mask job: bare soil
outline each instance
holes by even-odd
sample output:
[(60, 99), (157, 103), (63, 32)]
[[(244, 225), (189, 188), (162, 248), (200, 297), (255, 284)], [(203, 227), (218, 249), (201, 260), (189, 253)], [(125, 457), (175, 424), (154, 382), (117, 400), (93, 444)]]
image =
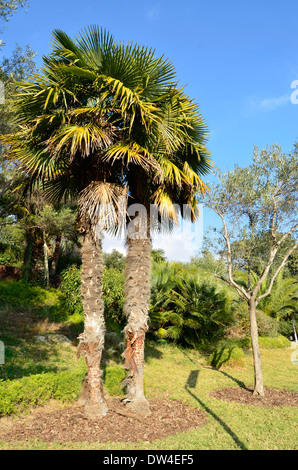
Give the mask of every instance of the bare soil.
[(298, 394), (290, 391), (284, 390), (280, 390), (269, 388), (264, 388), (264, 397), (257, 396), (253, 395), (253, 387), (246, 388), (236, 387), (228, 387), (226, 388), (220, 389), (210, 392), (211, 396), (224, 401), (230, 401), (247, 405), (260, 406), (258, 407), (288, 406), (292, 407), (294, 406), (298, 406)]
[(30, 415), (19, 417), (5, 417), (0, 420), (0, 441), (10, 442), (37, 439), (47, 442), (56, 442), (60, 443), (73, 442), (135, 442), (139, 440), (150, 442), (194, 428), (202, 426), (207, 423), (205, 415), (202, 411), (188, 406), (178, 401), (172, 401), (157, 399), (150, 401), (151, 415), (141, 418), (130, 413), (122, 402), (111, 398), (108, 402), (109, 410), (108, 414), (99, 420), (89, 420), (85, 417), (83, 407), (77, 404), (61, 408), (55, 403), (33, 410)]

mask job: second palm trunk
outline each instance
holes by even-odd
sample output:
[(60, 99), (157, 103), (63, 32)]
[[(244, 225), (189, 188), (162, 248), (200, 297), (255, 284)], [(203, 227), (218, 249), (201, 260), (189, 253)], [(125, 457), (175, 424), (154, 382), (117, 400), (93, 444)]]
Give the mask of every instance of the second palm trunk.
[(145, 335), (148, 328), (148, 313), (150, 298), (150, 281), (151, 259), (151, 241), (149, 238), (145, 239), (132, 239), (128, 238), (127, 242), (128, 250), (126, 262), (125, 279), (125, 284), (124, 291), (125, 295), (124, 312), (127, 318), (127, 325), (125, 329), (126, 349), (123, 354), (125, 361), (124, 367), (129, 371), (125, 383), (127, 390), (127, 395), (125, 399), (129, 408), (134, 412), (139, 414), (146, 415), (150, 414), (149, 404), (144, 395), (144, 355)]

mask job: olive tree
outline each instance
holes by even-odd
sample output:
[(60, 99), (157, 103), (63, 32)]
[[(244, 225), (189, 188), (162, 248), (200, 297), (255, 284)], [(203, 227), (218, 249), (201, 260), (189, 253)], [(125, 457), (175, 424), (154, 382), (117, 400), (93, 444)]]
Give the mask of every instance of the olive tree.
[[(246, 301), (249, 313), (255, 375), (254, 394), (264, 396), (261, 360), (259, 347), (256, 309), (260, 301), (269, 295), (278, 276), (298, 246), (297, 236), (298, 232), (298, 151), (297, 147), (291, 152), (287, 154), (283, 152), (281, 147), (275, 144), (262, 150), (255, 147), (251, 164), (243, 169), (236, 165), (233, 170), (223, 173), (218, 170), (214, 171), (217, 181), (210, 186), (210, 192), (204, 197), (205, 206), (213, 210), (220, 218), (222, 227), (218, 241), (223, 244), (221, 252), (226, 260), (227, 276), (218, 275), (216, 276), (234, 288), (240, 297)], [(239, 263), (246, 274), (247, 283), (239, 282), (234, 274), (239, 267)], [(267, 246), (261, 261), (259, 255), (262, 234), (266, 234)], [(257, 277), (252, 269), (256, 262), (256, 255), (260, 264)], [(233, 251), (236, 246), (238, 250), (237, 257)]]

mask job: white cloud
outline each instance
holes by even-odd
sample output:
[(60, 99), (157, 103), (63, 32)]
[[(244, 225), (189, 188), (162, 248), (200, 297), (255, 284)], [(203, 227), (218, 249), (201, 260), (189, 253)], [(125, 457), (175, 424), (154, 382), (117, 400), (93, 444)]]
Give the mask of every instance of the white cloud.
[(252, 110), (271, 111), (276, 109), (289, 103), (290, 103), (291, 94), (285, 94), (278, 97), (267, 98), (265, 99), (259, 100), (251, 99), (250, 102), (250, 107)]
[[(188, 222), (183, 222), (183, 226), (179, 227), (169, 234), (155, 234), (152, 238), (152, 245), (154, 249), (162, 249), (165, 253), (166, 258), (170, 261), (179, 261), (186, 262), (190, 260), (190, 258), (200, 251), (202, 247), (203, 237), (203, 218), (201, 216), (196, 224), (192, 224)], [(126, 255), (125, 239), (117, 239), (108, 237), (104, 238), (102, 243), (104, 252), (110, 252), (114, 249)]]

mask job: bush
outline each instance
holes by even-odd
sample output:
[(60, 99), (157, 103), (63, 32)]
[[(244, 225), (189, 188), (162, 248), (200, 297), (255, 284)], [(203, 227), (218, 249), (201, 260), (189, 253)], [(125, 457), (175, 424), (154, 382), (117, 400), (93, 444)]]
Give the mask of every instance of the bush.
[(277, 321), (265, 313), (259, 310), (257, 312), (257, 321), (259, 333), (260, 336), (272, 337), (276, 337), (278, 334), (278, 325)]
[[(108, 327), (119, 329), (123, 329), (125, 319), (123, 314), (124, 294), (124, 274), (117, 269), (111, 268), (105, 268), (103, 273), (102, 286), (104, 303), (107, 314), (107, 318), (106, 319)], [(60, 288), (61, 292), (65, 295), (64, 308), (66, 311), (68, 316), (74, 315), (83, 317), (84, 314), (81, 297), (81, 268), (76, 265), (75, 264), (61, 273), (62, 281)]]
[[(291, 343), (288, 339), (281, 335), (280, 335), (276, 337), (272, 337), (268, 336), (269, 337), (261, 336), (259, 338), (259, 343), (260, 349), (270, 349), (285, 348), (290, 347)], [(235, 340), (235, 344), (240, 347), (244, 349), (251, 349), (251, 339), (250, 337), (246, 337), (238, 340)]]
[(123, 313), (124, 297), (124, 285), (125, 277), (123, 272), (118, 270), (114, 268), (105, 268), (104, 270), (102, 283), (104, 303), (105, 304), (106, 320), (108, 327), (118, 330), (122, 330), (125, 325), (125, 317)]
[(208, 361), (212, 367), (219, 369), (223, 366), (236, 367), (245, 367), (245, 360), (244, 362), (245, 356), (243, 350), (239, 347), (234, 344), (227, 345), (223, 344), (217, 346), (210, 356)]
[(75, 371), (65, 371), (58, 373), (49, 373), (34, 375), (15, 380), (0, 381), (0, 416), (8, 415), (22, 411), (33, 405), (41, 405), (51, 399), (56, 399), (65, 402), (73, 401), (78, 398), (81, 391), (82, 382), (86, 372), (83, 367)]
[(84, 315), (82, 303), (81, 298), (81, 269), (76, 265), (71, 265), (68, 269), (64, 270), (61, 274), (62, 281), (60, 286), (60, 290), (65, 296), (64, 303), (64, 307), (66, 310), (68, 316), (75, 315), (75, 316), (79, 315), (83, 317)]
[(7, 307), (19, 310), (28, 311), (34, 311), (41, 316), (46, 316), (55, 321), (60, 321), (66, 318), (63, 308), (63, 304), (64, 298), (63, 294), (55, 289), (45, 289), (39, 286), (34, 286), (22, 280), (19, 281), (0, 281), (0, 307), (5, 308)]
[[(246, 305), (241, 303), (237, 309), (234, 313), (234, 323), (230, 329), (230, 335), (235, 337), (238, 336), (245, 336), (245, 337), (250, 335), (250, 326), (249, 315), (248, 310)], [(278, 322), (265, 313), (260, 310), (257, 310), (256, 314), (258, 329), (259, 336), (274, 337), (278, 336)]]
[(273, 337), (260, 337), (259, 340), (260, 348), (265, 349), (273, 349), (286, 348), (291, 346), (291, 342), (288, 339), (281, 335), (278, 336), (278, 337), (271, 338)]
[(189, 272), (173, 263), (161, 263), (153, 269), (152, 278), (152, 289), (150, 311), (150, 326), (157, 336), (179, 344), (197, 349), (202, 349), (222, 338), (227, 328), (232, 323), (232, 302), (225, 291), (219, 288), (217, 284), (213, 281), (199, 278), (198, 274)]

